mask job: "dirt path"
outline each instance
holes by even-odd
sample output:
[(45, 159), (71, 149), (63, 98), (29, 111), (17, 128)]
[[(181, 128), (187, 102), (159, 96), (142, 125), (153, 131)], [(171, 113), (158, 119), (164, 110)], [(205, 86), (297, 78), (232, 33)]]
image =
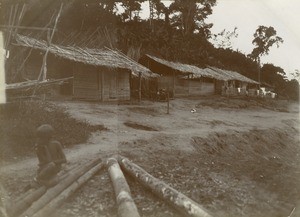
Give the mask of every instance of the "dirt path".
[[(68, 158), (71, 163), (97, 156), (106, 156), (118, 153), (123, 143), (141, 140), (146, 140), (153, 141), (154, 145), (161, 143), (167, 143), (166, 148), (174, 148), (191, 153), (194, 149), (189, 142), (192, 136), (205, 137), (213, 133), (238, 132), (246, 132), (253, 129), (265, 129), (284, 128), (291, 125), (297, 128), (299, 125), (297, 121), (298, 115), (293, 107), (292, 112), (281, 112), (268, 110), (258, 107), (250, 109), (214, 108), (207, 106), (202, 106), (201, 104), (207, 104), (207, 100), (201, 100), (178, 99), (170, 101), (170, 114), (166, 114), (166, 103), (162, 102), (158, 102), (154, 103), (145, 101), (138, 105), (96, 104), (98, 103), (78, 102), (71, 101), (65, 102), (55, 102), (59, 106), (64, 107), (71, 116), (81, 121), (86, 121), (93, 125), (104, 125), (108, 131), (94, 132), (86, 144), (78, 145), (66, 150)], [(14, 173), (34, 167), (37, 162), (36, 158), (29, 158), (15, 163), (4, 164), (0, 169), (0, 174)], [(192, 108), (197, 111), (192, 113)], [(128, 122), (130, 126), (126, 125)], [(144, 129), (145, 127), (150, 129)]]

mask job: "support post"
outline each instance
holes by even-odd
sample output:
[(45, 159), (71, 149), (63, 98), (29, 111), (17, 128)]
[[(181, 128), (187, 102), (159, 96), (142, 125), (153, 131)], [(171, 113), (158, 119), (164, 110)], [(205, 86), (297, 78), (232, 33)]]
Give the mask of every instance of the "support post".
[(170, 102), (169, 97), (169, 86), (167, 89), (167, 114), (169, 114), (169, 100)]
[(105, 72), (101, 71), (101, 101), (104, 102), (104, 73)]
[(109, 158), (107, 161), (108, 169), (111, 180), (112, 181), (115, 194), (116, 200), (118, 207), (118, 216), (121, 217), (138, 217), (140, 216), (138, 212), (137, 208), (131, 196), (131, 194), (130, 189), (122, 172), (119, 165), (117, 160), (113, 158)]
[(191, 217), (212, 217), (202, 206), (197, 203), (168, 185), (156, 178), (151, 175), (137, 165), (131, 162), (127, 159), (121, 156), (120, 155), (119, 161), (121, 168), (129, 174), (134, 178), (138, 180), (143, 186), (151, 190), (151, 192), (170, 204), (172, 206), (184, 215)]
[(140, 104), (141, 100), (141, 91), (142, 85), (141, 72), (139, 72), (139, 80), (138, 95), (138, 101)]
[(173, 88), (172, 92), (173, 94), (173, 98), (175, 98), (175, 71), (173, 71)]

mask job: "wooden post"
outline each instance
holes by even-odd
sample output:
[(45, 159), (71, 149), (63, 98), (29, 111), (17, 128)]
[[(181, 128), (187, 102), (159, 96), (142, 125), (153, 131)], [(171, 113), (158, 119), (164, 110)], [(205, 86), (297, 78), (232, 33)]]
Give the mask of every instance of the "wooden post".
[(167, 89), (167, 114), (169, 114), (169, 86)]
[(163, 182), (157, 179), (148, 173), (137, 165), (131, 162), (125, 158), (120, 156), (119, 161), (121, 168), (129, 174), (134, 178), (138, 180), (141, 184), (152, 191), (156, 195), (162, 199), (167, 202), (180, 212), (186, 216), (193, 217), (212, 217), (203, 207), (189, 198)]
[(173, 98), (175, 98), (175, 71), (173, 71), (173, 92), (172, 90), (173, 94)]
[(101, 71), (101, 101), (104, 102), (104, 73), (105, 72)]
[(140, 104), (141, 100), (141, 91), (142, 85), (141, 72), (139, 72), (139, 80), (138, 95), (138, 101)]
[(118, 207), (118, 216), (121, 217), (137, 217), (141, 216), (139, 214), (136, 206), (133, 199), (132, 200), (130, 189), (122, 172), (120, 168), (117, 160), (113, 158), (109, 158), (107, 162), (109, 174), (112, 182)]
[(21, 217), (28, 216), (32, 216), (38, 211), (51, 201), (54, 198), (58, 195), (65, 189), (78, 179), (78, 178), (84, 174), (93, 167), (101, 162), (101, 159), (97, 159), (84, 165), (77, 170), (61, 182), (52, 188), (47, 191), (41, 198), (34, 203), (33, 202), (32, 206), (20, 215)]
[(60, 207), (63, 203), (63, 202), (86, 182), (100, 170), (103, 168), (103, 164), (101, 163), (91, 169), (86, 173), (82, 176), (75, 182), (62, 192), (59, 196), (55, 198), (43, 208), (33, 215), (33, 217), (38, 217), (51, 216), (54, 214), (55, 214), (56, 209)]
[(0, 104), (2, 104), (6, 103), (6, 99), (5, 80), (5, 53), (4, 44), (3, 35), (1, 31), (0, 32)]

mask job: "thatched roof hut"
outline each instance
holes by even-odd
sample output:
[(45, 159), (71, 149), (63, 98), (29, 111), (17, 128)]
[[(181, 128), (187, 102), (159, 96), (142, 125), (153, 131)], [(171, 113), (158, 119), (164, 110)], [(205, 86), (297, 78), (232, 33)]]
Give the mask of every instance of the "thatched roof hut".
[(214, 67), (200, 68), (196, 66), (177, 62), (169, 61), (147, 54), (142, 57), (140, 61), (143, 65), (151, 69), (153, 72), (164, 75), (171, 74), (169, 71), (173, 71), (177, 75), (184, 75), (188, 78), (209, 78), (224, 81), (235, 80), (255, 84), (259, 83), (242, 75), (237, 72), (221, 69)]
[(98, 49), (82, 48), (73, 46), (69, 46), (55, 45), (54, 44), (48, 45), (46, 41), (36, 39), (21, 35), (16, 36), (17, 45), (28, 47), (45, 51), (48, 49), (50, 53), (56, 56), (67, 59), (73, 61), (95, 66), (102, 66), (111, 68), (115, 68), (126, 69), (131, 70), (132, 74), (137, 77), (140, 72), (142, 77), (146, 78), (151, 77), (157, 77), (158, 75), (152, 72), (147, 68), (131, 59), (125, 55), (118, 51), (105, 48), (106, 49)]
[(158, 86), (162, 88), (166, 87), (172, 91), (173, 96), (202, 95), (214, 94), (220, 92), (216, 89), (221, 89), (223, 84), (228, 81), (233, 82), (248, 84), (257, 84), (259, 83), (242, 75), (236, 72), (212, 67), (200, 68), (196, 66), (192, 65), (169, 61), (150, 55), (144, 55), (139, 62), (145, 66), (149, 68), (154, 72), (162, 75), (162, 77), (158, 79)]

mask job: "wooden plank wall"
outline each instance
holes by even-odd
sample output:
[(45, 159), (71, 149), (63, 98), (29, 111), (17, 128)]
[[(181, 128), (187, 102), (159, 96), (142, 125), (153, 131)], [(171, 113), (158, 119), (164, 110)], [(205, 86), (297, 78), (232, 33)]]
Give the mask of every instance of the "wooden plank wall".
[(103, 82), (104, 85), (103, 90), (103, 101), (125, 100), (130, 100), (130, 72), (115, 71), (113, 70), (107, 69), (107, 71), (106, 72), (102, 72), (104, 81)]
[(75, 73), (74, 71), (73, 88), (73, 93), (75, 98), (97, 100), (101, 97), (98, 90), (99, 86), (97, 80), (98, 82), (98, 75), (96, 71), (84, 72), (76, 71)]
[[(180, 79), (176, 77), (175, 80), (175, 97), (178, 96), (193, 96), (200, 95), (198, 96), (205, 95), (211, 95), (215, 94), (215, 85), (213, 82), (209, 82), (196, 80)], [(158, 88), (163, 88), (167, 89), (168, 86), (172, 91), (174, 81), (172, 76), (163, 76), (158, 79)]]
[(102, 67), (92, 67), (88, 66), (84, 67), (80, 65), (74, 73), (73, 89), (73, 93), (75, 98), (92, 100), (112, 101), (119, 100), (130, 100), (130, 72), (128, 71), (115, 70)]
[(215, 83), (215, 93), (218, 94), (222, 94), (222, 92), (224, 88), (223, 85), (224, 87), (224, 81), (216, 80)]
[(130, 72), (118, 72), (117, 81), (117, 85), (118, 83), (117, 89), (118, 99), (121, 100), (130, 100)]
[(185, 79), (183, 79), (175, 78), (175, 97), (178, 96), (188, 96), (189, 94), (189, 80)]
[(201, 81), (193, 80), (189, 80), (189, 95), (197, 95), (201, 96), (206, 95), (213, 95), (215, 92), (215, 84), (210, 82)]
[(165, 89), (169, 88), (170, 90), (173, 89), (173, 77), (171, 76), (161, 76), (163, 77), (159, 77), (157, 81), (158, 83), (158, 89)]

